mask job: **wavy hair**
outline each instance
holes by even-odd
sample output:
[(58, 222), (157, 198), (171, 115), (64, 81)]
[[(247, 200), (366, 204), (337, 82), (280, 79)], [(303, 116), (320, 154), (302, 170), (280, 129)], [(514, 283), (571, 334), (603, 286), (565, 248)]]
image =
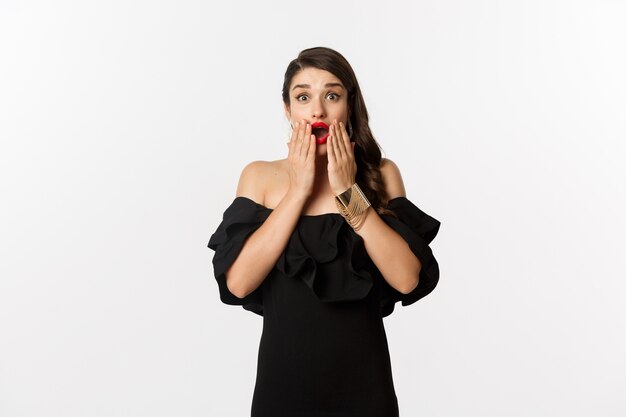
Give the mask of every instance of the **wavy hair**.
[(290, 107), (289, 89), (294, 76), (305, 68), (312, 67), (330, 72), (339, 79), (348, 91), (349, 118), (352, 129), (351, 141), (355, 141), (354, 153), (357, 166), (356, 182), (377, 212), (397, 217), (393, 211), (388, 208), (389, 196), (385, 188), (380, 168), (381, 158), (381, 148), (370, 130), (368, 113), (356, 76), (351, 66), (344, 56), (332, 49), (325, 47), (316, 47), (302, 50), (295, 59), (290, 62), (285, 72), (282, 93), (283, 102)]

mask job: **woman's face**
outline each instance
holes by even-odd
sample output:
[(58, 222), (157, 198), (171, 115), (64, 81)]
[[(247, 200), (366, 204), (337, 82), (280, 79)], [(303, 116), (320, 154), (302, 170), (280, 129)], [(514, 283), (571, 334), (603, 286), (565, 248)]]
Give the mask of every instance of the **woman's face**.
[(313, 130), (313, 134), (316, 134), (318, 154), (326, 153), (326, 139), (329, 127), (335, 119), (339, 122), (347, 123), (349, 115), (348, 102), (348, 92), (339, 79), (330, 72), (312, 67), (307, 67), (299, 72), (293, 77), (289, 89), (290, 105), (285, 105), (286, 116), (294, 127), (296, 122), (304, 122), (312, 124), (319, 122), (325, 124), (326, 128), (322, 127)]

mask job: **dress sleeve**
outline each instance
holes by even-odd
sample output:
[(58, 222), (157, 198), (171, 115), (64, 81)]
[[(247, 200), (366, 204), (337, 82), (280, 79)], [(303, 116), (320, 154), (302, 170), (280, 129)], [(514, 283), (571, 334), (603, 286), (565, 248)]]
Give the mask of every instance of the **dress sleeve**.
[(240, 252), (247, 238), (262, 225), (269, 215), (271, 210), (245, 197), (236, 197), (231, 205), (225, 210), (222, 221), (210, 238), (207, 246), (215, 252), (213, 259), (214, 274), (218, 284), (221, 302), (231, 305), (241, 305), (245, 309), (259, 315), (263, 315), (262, 285), (243, 298), (239, 298), (230, 292), (226, 284), (225, 273), (235, 260)]
[(380, 217), (405, 240), (414, 254), (418, 257), (422, 265), (420, 273), (418, 286), (411, 292), (407, 294), (403, 294), (392, 287), (383, 279), (381, 298), (381, 308), (383, 317), (392, 313), (396, 302), (401, 301), (403, 306), (412, 304), (429, 294), (437, 285), (439, 278), (439, 266), (429, 245), (438, 233), (440, 226), (440, 222), (424, 212), (405, 197), (398, 197), (389, 201), (388, 208), (396, 213), (397, 219), (388, 214)]

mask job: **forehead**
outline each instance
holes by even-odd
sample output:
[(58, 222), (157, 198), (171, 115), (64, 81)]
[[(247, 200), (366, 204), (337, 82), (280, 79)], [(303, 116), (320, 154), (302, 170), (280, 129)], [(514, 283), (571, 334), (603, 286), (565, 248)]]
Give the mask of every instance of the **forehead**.
[(310, 67), (308, 67), (295, 74), (291, 82), (291, 87), (297, 84), (307, 84), (311, 86), (311, 88), (322, 88), (325, 84), (332, 83), (338, 83), (343, 85), (339, 79), (334, 75), (330, 72), (321, 69)]

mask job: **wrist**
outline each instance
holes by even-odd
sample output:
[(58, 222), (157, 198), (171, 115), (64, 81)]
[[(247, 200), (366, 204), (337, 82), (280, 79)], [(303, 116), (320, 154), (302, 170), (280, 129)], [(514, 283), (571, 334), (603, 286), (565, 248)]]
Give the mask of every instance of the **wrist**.
[(371, 204), (356, 182), (349, 189), (340, 194), (335, 196), (335, 202), (339, 212), (355, 231), (360, 229), (369, 211), (368, 210), (371, 206)]
[(333, 192), (335, 196), (345, 195), (349, 196), (351, 193), (353, 186), (357, 183), (355, 182), (343, 186), (338, 189), (333, 190)]
[(297, 203), (304, 205), (308, 199), (310, 195), (310, 193), (302, 192), (302, 191), (291, 188), (289, 188), (287, 192), (284, 196), (283, 199), (284, 199)]

